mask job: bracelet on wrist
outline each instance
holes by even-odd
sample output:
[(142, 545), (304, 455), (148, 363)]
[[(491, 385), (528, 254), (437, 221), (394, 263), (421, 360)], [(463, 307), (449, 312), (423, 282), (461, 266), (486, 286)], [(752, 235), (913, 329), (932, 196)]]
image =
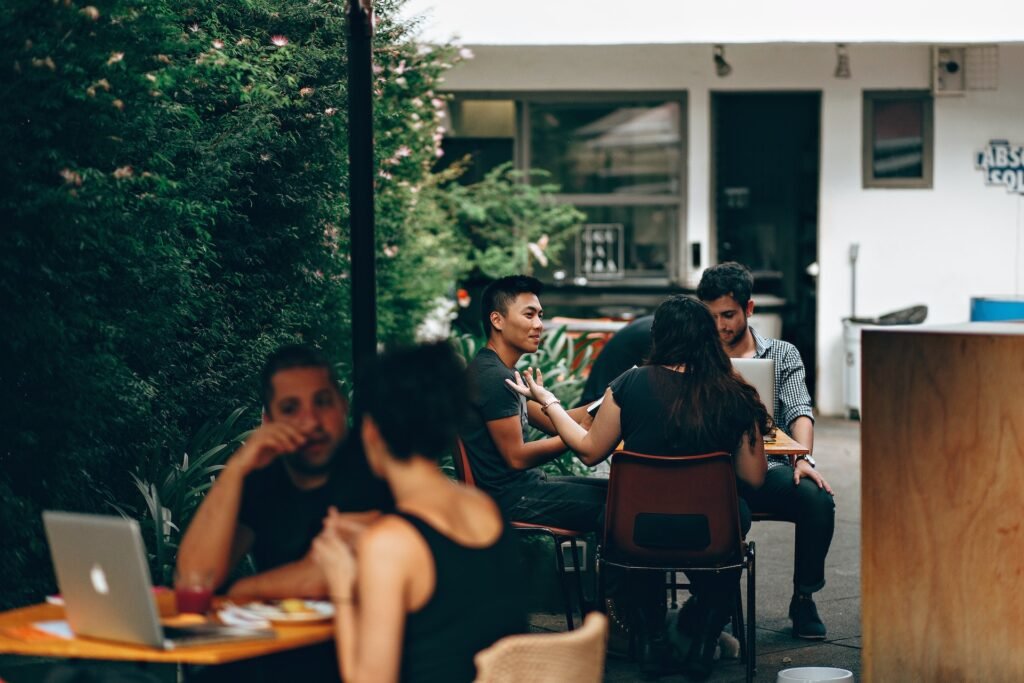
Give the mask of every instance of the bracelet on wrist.
[(542, 404), (541, 408), (543, 412), (546, 412), (551, 405), (557, 404), (561, 405), (561, 401), (557, 398), (553, 398), (552, 400), (544, 404)]

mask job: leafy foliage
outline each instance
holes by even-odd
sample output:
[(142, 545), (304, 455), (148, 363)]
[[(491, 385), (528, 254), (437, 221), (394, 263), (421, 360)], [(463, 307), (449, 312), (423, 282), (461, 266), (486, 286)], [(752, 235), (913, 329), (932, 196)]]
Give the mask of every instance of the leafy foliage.
[(494, 279), (513, 273), (533, 273), (533, 262), (540, 259), (543, 266), (548, 259), (556, 261), (567, 242), (584, 220), (585, 215), (570, 205), (555, 203), (554, 196), (560, 188), (548, 180), (550, 176), (545, 170), (535, 170), (528, 174), (513, 169), (511, 164), (503, 164), (491, 170), (481, 182), (470, 185), (446, 184), (437, 198), (440, 209), (447, 213), (468, 249), (463, 276), (473, 273)]
[[(305, 340), (318, 344), (348, 372), (349, 340), (346, 20), (343, 2), (252, 0), (242, 3), (119, 0), (9, 1), (0, 14), (0, 145), (0, 214), (0, 293), (5, 333), (0, 363), (0, 463), (0, 519), (6, 550), (0, 557), (0, 605), (23, 604), (54, 588), (39, 513), (47, 508), (103, 512), (107, 501), (137, 501), (139, 481), (157, 512), (167, 506), (177, 526), (195, 501), (189, 496), (167, 505), (173, 483), (156, 474), (176, 467), (187, 481), (193, 469), (179, 460), (190, 434), (199, 434), (207, 417), (227, 414), (238, 404), (259, 405), (254, 373), (268, 352), (285, 341)], [(396, 1), (377, 2), (375, 142), (380, 166), (377, 190), (381, 340), (411, 339), (416, 323), (434, 299), (452, 286), (456, 269), (442, 212), (419, 198), (438, 150), (441, 100), (433, 91), (440, 74), (459, 58), (456, 47), (419, 48), (393, 19)], [(256, 409), (236, 417), (239, 427), (256, 424)]]
[(253, 430), (238, 431), (237, 423), (248, 410), (243, 407), (235, 410), (223, 421), (209, 421), (190, 439), (180, 463), (172, 462), (159, 468), (151, 482), (133, 473), (131, 479), (141, 495), (143, 507), (119, 503), (113, 500), (108, 503), (123, 516), (142, 520), (143, 532), (151, 552), (151, 574), (156, 582), (168, 585), (172, 582), (176, 553), (181, 538), (203, 498), (227, 460), (250, 434)]

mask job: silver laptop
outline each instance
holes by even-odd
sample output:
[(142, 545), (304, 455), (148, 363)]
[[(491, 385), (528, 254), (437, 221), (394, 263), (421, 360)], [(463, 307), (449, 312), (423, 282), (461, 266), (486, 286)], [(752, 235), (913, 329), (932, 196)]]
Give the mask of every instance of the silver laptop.
[(775, 395), (775, 365), (773, 359), (746, 358), (731, 358), (732, 363), (735, 370), (745, 381), (756, 389), (770, 416), (773, 415)]
[(160, 622), (139, 525), (136, 521), (119, 517), (43, 511), (43, 520), (60, 589), (65, 605), (66, 618), (75, 635), (151, 646), (162, 649), (249, 639), (274, 638), (274, 630), (210, 624), (181, 627), (164, 626)]

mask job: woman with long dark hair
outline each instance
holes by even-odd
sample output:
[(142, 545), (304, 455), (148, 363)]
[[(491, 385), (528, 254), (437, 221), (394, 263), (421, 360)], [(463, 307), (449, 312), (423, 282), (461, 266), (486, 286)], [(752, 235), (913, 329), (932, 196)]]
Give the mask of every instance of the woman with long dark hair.
[(354, 549), (347, 546), (343, 517), (332, 510), (313, 548), (314, 557), (324, 572), (336, 610), (336, 640), (342, 678), (350, 683), (400, 681), (415, 683), (472, 681), (475, 677), (474, 655), (504, 636), (526, 631), (526, 616), (519, 573), (519, 550), (512, 531), (489, 496), (450, 480), (437, 465), (440, 457), (449, 451), (469, 403), (464, 369), (449, 344), (440, 343), (389, 352), (364, 369), (356, 404), (362, 411), (361, 433), (371, 471), (389, 485), (397, 508), (362, 532)]
[[(559, 435), (583, 462), (591, 466), (605, 459), (622, 440), (625, 450), (652, 455), (693, 455), (719, 451), (732, 452), (738, 480), (755, 489), (763, 482), (767, 467), (761, 435), (770, 428), (770, 418), (755, 389), (738, 377), (720, 344), (714, 320), (703, 302), (681, 295), (664, 300), (655, 313), (652, 331), (652, 351), (646, 363), (619, 376), (606, 390), (603, 403), (589, 431), (572, 421), (552, 393), (543, 387), (542, 377), (530, 369), (508, 384), (518, 392), (540, 403)], [(693, 645), (687, 655), (683, 670), (693, 678), (703, 678), (710, 674), (714, 647), (729, 615), (728, 607), (740, 573), (717, 579), (696, 579), (693, 592), (697, 599), (688, 623), (695, 628)], [(643, 611), (648, 635), (657, 637), (659, 613), (663, 615), (664, 597), (661, 586), (657, 586), (660, 601)], [(750, 514), (741, 501), (741, 517), (744, 532), (749, 528)]]

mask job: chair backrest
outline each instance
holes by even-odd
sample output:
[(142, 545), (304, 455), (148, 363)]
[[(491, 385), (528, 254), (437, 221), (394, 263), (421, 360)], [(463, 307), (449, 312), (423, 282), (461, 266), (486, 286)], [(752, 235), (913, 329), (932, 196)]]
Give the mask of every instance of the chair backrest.
[(695, 565), (716, 566), (736, 561), (742, 555), (742, 540), (735, 473), (731, 455), (723, 452), (689, 456), (654, 456), (622, 451), (613, 453), (607, 501), (605, 532), (602, 554), (609, 561), (660, 567)]
[(476, 655), (474, 660), (477, 668), (476, 683), (517, 683), (524, 680), (533, 683), (599, 683), (603, 678), (608, 629), (608, 618), (599, 612), (592, 612), (587, 615), (581, 628), (563, 633), (514, 635), (502, 639)]
[(461, 438), (456, 437), (455, 446), (453, 456), (453, 463), (458, 480), (469, 486), (474, 487), (476, 486), (467, 451)]

